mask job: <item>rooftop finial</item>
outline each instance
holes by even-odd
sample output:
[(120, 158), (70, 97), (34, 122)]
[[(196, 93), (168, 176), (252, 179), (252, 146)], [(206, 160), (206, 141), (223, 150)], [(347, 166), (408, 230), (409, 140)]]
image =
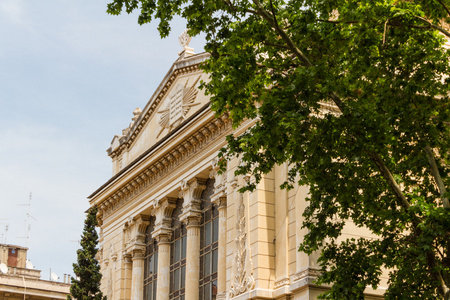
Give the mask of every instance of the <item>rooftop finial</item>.
[(192, 38), (188, 33), (188, 29), (186, 29), (179, 37), (179, 43), (182, 48), (183, 46), (183, 50), (181, 52), (177, 53), (181, 56), (183, 55), (184, 57), (189, 56), (195, 54), (194, 51), (194, 49), (189, 47), (189, 44)]

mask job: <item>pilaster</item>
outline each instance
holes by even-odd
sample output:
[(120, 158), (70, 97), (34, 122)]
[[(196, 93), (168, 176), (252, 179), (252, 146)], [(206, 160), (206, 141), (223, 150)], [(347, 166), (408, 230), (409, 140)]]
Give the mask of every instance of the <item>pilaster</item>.
[(131, 254), (125, 252), (122, 257), (123, 261), (124, 270), (123, 274), (123, 278), (121, 282), (122, 283), (121, 288), (120, 299), (128, 300), (131, 299), (131, 288), (132, 268), (132, 258)]
[(132, 260), (132, 267), (131, 290), (131, 300), (139, 300), (143, 299), (143, 290), (144, 268), (145, 246), (145, 239), (146, 229), (150, 222), (150, 216), (144, 215), (137, 215), (132, 221), (130, 225), (131, 227), (130, 229), (132, 233), (131, 238), (127, 246), (127, 253), (131, 254)]
[(186, 285), (185, 300), (198, 300), (199, 296), (200, 250), (200, 243), (201, 207), (201, 194), (206, 188), (206, 179), (194, 178), (190, 180), (181, 182), (181, 190), (180, 195), (184, 200), (183, 211), (179, 219), (187, 225), (186, 262), (186, 272), (185, 276), (186, 280)]
[(177, 198), (166, 197), (158, 201), (155, 216), (156, 216), (155, 229), (152, 233), (152, 237), (158, 241), (158, 273), (157, 288), (157, 300), (168, 300), (170, 291), (170, 245), (172, 233), (171, 226), (171, 219), (173, 211), (176, 207)]
[(218, 256), (217, 299), (226, 299), (226, 276), (227, 232), (227, 206), (226, 185), (227, 181), (226, 172), (222, 173), (219, 172), (218, 160), (216, 157), (212, 162), (212, 170), (210, 174), (210, 177), (215, 179), (214, 188), (214, 193), (211, 197), (211, 202), (217, 206), (219, 214), (218, 250)]

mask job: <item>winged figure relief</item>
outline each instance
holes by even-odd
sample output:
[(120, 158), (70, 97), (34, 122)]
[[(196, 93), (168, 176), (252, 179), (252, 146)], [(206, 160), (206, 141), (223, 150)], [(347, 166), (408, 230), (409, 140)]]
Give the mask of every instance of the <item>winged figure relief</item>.
[(160, 119), (159, 124), (161, 128), (157, 136), (157, 139), (165, 129), (171, 130), (177, 125), (184, 120), (191, 107), (201, 104), (199, 102), (195, 103), (196, 98), (198, 93), (197, 84), (201, 77), (201, 75), (196, 78), (193, 84), (189, 87), (189, 79), (185, 82), (184, 86), (180, 85), (173, 91), (168, 102), (167, 106), (162, 110), (158, 111), (161, 115)]

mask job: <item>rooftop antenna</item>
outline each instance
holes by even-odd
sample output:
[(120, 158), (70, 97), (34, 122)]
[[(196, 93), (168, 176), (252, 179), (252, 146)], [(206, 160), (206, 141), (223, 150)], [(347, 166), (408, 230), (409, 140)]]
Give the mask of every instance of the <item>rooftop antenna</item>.
[(26, 204), (18, 204), (21, 206), (28, 206), (27, 211), (27, 216), (24, 223), (25, 223), (25, 230), (26, 232), (25, 237), (18, 237), (21, 238), (26, 238), (25, 247), (28, 247), (28, 243), (30, 236), (31, 227), (31, 223), (30, 218), (35, 219), (33, 220), (38, 221), (31, 215), (30, 210), (31, 212), (31, 204), (32, 194), (30, 191), (28, 203)]
[[(7, 235), (9, 228), (9, 223), (1, 222), (0, 223), (0, 224), (5, 225), (4, 232), (3, 234), (2, 232), (1, 243), (6, 244), (7, 242)], [(0, 219), (0, 221), (9, 221), (6, 219)]]

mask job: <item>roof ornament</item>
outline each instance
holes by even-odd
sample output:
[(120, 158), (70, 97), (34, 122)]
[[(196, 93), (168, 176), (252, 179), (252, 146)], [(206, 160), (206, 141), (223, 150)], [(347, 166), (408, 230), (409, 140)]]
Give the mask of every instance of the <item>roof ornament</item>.
[(178, 53), (179, 56), (184, 57), (190, 56), (194, 54), (195, 54), (194, 49), (190, 47), (189, 46), (189, 42), (190, 44), (192, 37), (188, 34), (188, 30), (190, 29), (186, 29), (179, 37), (179, 43), (183, 50)]

